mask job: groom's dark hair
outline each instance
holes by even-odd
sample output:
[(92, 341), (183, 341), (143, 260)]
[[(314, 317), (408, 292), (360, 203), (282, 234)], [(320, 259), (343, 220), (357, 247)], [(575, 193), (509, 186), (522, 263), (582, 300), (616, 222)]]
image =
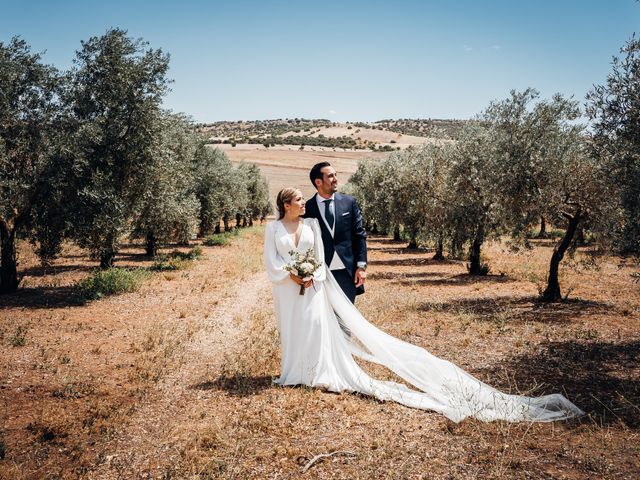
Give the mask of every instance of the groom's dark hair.
[(326, 162), (321, 162), (314, 165), (311, 170), (310, 173), (310, 179), (313, 186), (317, 189), (317, 187), (315, 183), (315, 179), (318, 179), (323, 180), (323, 173), (321, 172), (322, 168), (327, 167), (332, 165), (330, 163), (325, 161)]

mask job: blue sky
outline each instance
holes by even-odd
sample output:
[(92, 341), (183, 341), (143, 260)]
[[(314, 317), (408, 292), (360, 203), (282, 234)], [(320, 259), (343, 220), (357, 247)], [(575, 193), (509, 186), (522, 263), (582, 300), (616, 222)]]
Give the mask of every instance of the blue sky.
[(635, 31), (640, 33), (640, 3), (634, 0), (514, 0), (332, 1), (189, 1), (75, 1), (0, 1), (0, 42), (19, 34), (37, 51), (45, 51), (44, 60), (61, 68), (68, 68), (81, 41), (104, 33), (110, 26), (126, 29), (132, 37), (141, 37), (172, 55), (169, 76), (174, 80), (164, 106), (188, 114), (200, 122), (298, 117), (331, 119), (338, 121), (371, 121), (386, 118), (469, 118), (486, 107), (490, 100), (505, 98), (511, 89), (537, 88), (545, 98), (557, 92), (582, 100), (592, 85), (602, 83), (611, 69), (611, 59)]

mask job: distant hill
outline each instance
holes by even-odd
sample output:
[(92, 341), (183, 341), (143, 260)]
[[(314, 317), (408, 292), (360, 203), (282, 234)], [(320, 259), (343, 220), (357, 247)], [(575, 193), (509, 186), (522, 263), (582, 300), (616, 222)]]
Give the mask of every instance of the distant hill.
[(207, 136), (212, 144), (253, 144), (262, 145), (267, 148), (288, 145), (296, 145), (301, 149), (310, 146), (351, 150), (391, 151), (421, 144), (455, 140), (467, 120), (410, 119), (384, 120), (373, 122), (351, 122), (341, 123), (323, 119), (309, 119), (295, 118), (291, 119), (261, 120), (257, 121), (225, 121), (196, 125), (197, 130)]

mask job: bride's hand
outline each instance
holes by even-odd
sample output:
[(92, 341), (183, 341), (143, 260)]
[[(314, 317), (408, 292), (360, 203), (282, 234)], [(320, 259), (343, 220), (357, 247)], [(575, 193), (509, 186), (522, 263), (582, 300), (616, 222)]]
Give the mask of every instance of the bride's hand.
[(302, 278), (292, 273), (290, 273), (290, 277), (297, 285), (302, 286), (303, 286), (305, 282), (304, 282)]

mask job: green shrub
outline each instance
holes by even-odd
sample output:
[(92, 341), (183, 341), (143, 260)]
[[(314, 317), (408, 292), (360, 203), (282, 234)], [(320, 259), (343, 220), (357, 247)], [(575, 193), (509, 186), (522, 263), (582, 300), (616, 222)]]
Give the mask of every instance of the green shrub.
[(231, 235), (227, 232), (224, 233), (211, 235), (210, 235), (205, 238), (203, 244), (207, 246), (220, 246), (229, 245), (231, 242)]
[(192, 248), (187, 252), (182, 252), (178, 250), (175, 250), (170, 253), (169, 256), (171, 258), (186, 260), (194, 260), (202, 256), (203, 252), (201, 246), (196, 246)]
[(142, 283), (149, 276), (147, 271), (139, 269), (130, 269), (114, 267), (106, 270), (94, 270), (89, 277), (76, 284), (80, 294), (83, 299), (88, 300), (98, 299), (105, 296), (131, 292), (138, 290)]
[(173, 251), (167, 255), (158, 255), (154, 260), (154, 262), (150, 269), (156, 271), (167, 271), (180, 270), (188, 268), (193, 260), (197, 259), (202, 256), (202, 248), (199, 246), (195, 246), (187, 252), (182, 252), (178, 250)]

